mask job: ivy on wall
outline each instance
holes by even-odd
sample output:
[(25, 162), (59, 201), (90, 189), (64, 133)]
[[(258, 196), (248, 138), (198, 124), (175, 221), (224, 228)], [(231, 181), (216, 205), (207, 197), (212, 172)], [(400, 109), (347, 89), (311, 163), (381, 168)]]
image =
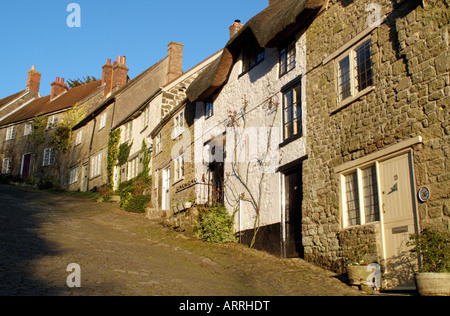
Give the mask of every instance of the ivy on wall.
[(108, 146), (107, 169), (107, 185), (109, 189), (113, 189), (114, 187), (113, 171), (117, 161), (119, 154), (119, 144), (121, 136), (121, 131), (122, 130), (118, 129), (117, 130), (111, 131), (109, 137)]

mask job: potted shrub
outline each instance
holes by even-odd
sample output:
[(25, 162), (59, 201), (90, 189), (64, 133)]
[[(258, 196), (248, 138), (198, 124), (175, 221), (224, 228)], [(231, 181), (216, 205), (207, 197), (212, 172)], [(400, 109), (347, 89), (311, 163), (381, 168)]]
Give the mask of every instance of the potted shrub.
[(425, 296), (450, 296), (450, 237), (448, 232), (442, 232), (432, 228), (426, 228), (419, 234), (410, 235), (410, 241), (409, 245), (413, 247), (411, 251), (415, 256), (419, 257), (420, 263), (419, 272), (415, 274), (415, 278), (417, 289), (420, 295)]

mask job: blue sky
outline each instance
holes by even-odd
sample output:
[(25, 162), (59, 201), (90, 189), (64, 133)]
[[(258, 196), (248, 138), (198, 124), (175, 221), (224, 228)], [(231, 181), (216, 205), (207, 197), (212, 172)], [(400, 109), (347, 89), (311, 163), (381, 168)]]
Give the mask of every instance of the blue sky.
[[(50, 94), (51, 88), (50, 84), (59, 76), (67, 80), (80, 78), (90, 75), (101, 79), (102, 69), (108, 58), (115, 60), (118, 55), (127, 56), (127, 64), (130, 69), (129, 76), (133, 78), (146, 69), (167, 55), (167, 44), (173, 40), (184, 44), (183, 70), (187, 70), (224, 47), (229, 38), (229, 26), (238, 18), (244, 24), (252, 17), (268, 6), (268, 0), (229, 0), (225, 1), (211, 0), (171, 0), (167, 1), (145, 0), (46, 0), (42, 1), (16, 0), (2, 2), (0, 9), (0, 99), (26, 88), (27, 73), (33, 64), (42, 75), (40, 93), (44, 96)], [(78, 3), (81, 9), (81, 27), (69, 28), (66, 21), (71, 12), (65, 11), (70, 3)]]

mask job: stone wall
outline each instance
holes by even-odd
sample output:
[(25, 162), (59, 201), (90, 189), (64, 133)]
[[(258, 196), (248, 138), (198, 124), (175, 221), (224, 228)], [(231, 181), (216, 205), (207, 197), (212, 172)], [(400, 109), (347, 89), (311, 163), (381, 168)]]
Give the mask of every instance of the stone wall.
[[(342, 231), (340, 204), (340, 182), (334, 168), (346, 162), (360, 158), (416, 136), (423, 137), (423, 143), (414, 148), (414, 170), (417, 189), (425, 185), (432, 190), (429, 202), (418, 205), (421, 225), (433, 224), (450, 230), (449, 198), (450, 194), (449, 96), (450, 92), (448, 40), (449, 1), (424, 1), (425, 7), (421, 7), (421, 1), (344, 1), (332, 0), (325, 11), (309, 27), (306, 33), (307, 60), (306, 83), (308, 159), (304, 163), (303, 237), (306, 259), (331, 269), (339, 270), (342, 261)], [(374, 89), (340, 109), (337, 98), (337, 59), (325, 60), (331, 55), (368, 28), (367, 21), (369, 14), (366, 10), (370, 3), (378, 4), (387, 21), (366, 34), (372, 41), (372, 57), (374, 76)]]

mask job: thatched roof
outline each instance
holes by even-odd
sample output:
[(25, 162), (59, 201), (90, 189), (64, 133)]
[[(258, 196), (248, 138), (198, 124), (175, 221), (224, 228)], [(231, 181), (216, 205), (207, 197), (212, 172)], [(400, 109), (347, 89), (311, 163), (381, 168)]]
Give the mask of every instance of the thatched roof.
[(226, 45), (220, 58), (213, 63), (191, 84), (187, 91), (187, 96), (191, 102), (203, 99), (209, 96), (226, 82), (232, 66), (244, 44), (250, 39), (256, 40), (259, 45), (266, 48), (275, 47), (282, 42), (294, 32), (299, 30), (307, 24), (314, 15), (318, 12), (325, 2), (325, 0), (277, 0), (246, 23)]

